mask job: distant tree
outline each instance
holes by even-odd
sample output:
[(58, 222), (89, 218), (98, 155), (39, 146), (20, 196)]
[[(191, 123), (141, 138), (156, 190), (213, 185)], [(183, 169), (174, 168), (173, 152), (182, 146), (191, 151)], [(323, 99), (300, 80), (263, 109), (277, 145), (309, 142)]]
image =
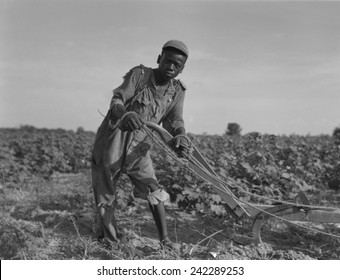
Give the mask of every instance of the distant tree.
[(340, 127), (336, 127), (333, 132), (333, 137), (334, 139), (337, 144), (340, 144)]
[(37, 128), (31, 125), (20, 125), (19, 128), (20, 130), (28, 132), (34, 132), (38, 129)]
[(242, 130), (239, 124), (235, 123), (228, 123), (227, 129), (225, 133), (226, 135), (231, 136), (240, 136), (241, 134), (241, 130)]
[(81, 126), (77, 128), (76, 133), (79, 134), (86, 132), (85, 131), (83, 127)]

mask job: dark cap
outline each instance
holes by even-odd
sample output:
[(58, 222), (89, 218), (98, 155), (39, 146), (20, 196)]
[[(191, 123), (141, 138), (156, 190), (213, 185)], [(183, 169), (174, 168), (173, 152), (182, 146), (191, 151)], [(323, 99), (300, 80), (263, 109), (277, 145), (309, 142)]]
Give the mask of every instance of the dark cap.
[(188, 58), (189, 52), (189, 51), (187, 47), (182, 41), (176, 40), (169, 40), (169, 41), (165, 43), (162, 49), (167, 48), (169, 47), (174, 48), (180, 51), (186, 55)]

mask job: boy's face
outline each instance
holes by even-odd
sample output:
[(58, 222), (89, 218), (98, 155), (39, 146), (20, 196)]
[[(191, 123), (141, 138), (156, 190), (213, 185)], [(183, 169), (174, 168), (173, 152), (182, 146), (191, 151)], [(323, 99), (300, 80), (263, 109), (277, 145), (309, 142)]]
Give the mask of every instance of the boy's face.
[(160, 75), (164, 81), (168, 81), (178, 76), (182, 71), (185, 65), (187, 58), (185, 55), (175, 51), (169, 50), (163, 50), (162, 54), (159, 58), (158, 63), (158, 70)]

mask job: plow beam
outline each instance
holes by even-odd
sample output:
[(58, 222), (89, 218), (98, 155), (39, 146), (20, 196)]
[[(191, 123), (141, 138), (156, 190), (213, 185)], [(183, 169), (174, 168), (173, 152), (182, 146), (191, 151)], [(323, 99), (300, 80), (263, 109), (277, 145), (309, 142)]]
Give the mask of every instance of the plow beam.
[(252, 226), (253, 241), (256, 246), (262, 242), (261, 237), (261, 229), (263, 222), (275, 216), (283, 219), (289, 221), (303, 222), (324, 223), (340, 223), (340, 211), (331, 211), (314, 208), (293, 206), (288, 205), (266, 206), (262, 205), (256, 208), (262, 208), (265, 212), (256, 209), (251, 212), (253, 216), (253, 228)]

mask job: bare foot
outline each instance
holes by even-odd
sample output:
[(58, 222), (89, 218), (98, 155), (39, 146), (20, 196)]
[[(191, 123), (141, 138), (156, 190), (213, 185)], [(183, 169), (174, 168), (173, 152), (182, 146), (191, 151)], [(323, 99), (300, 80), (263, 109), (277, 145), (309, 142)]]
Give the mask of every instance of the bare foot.
[(169, 238), (170, 237), (165, 236), (167, 237), (164, 237), (161, 241), (161, 243), (162, 249), (166, 249), (165, 248), (173, 250), (177, 250), (178, 248), (177, 244), (173, 243)]

